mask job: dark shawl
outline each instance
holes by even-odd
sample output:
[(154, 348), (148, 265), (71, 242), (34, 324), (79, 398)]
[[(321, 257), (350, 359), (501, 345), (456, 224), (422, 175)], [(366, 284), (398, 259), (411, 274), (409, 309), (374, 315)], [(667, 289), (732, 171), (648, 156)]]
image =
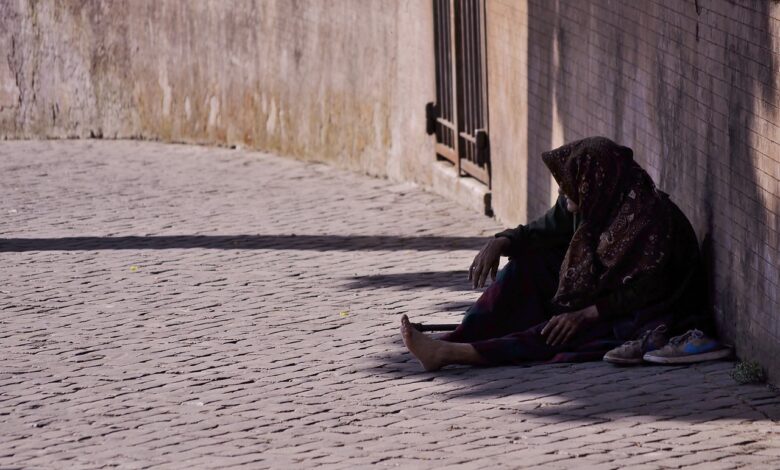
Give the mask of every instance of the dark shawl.
[(650, 177), (633, 159), (633, 151), (604, 137), (592, 137), (570, 143), (543, 154), (542, 158), (566, 196), (578, 204), (582, 222), (572, 237), (560, 271), (559, 286), (552, 303), (569, 310), (578, 309), (594, 304), (599, 297), (635, 279), (654, 274), (660, 270), (669, 255), (672, 242), (672, 227), (670, 210)]

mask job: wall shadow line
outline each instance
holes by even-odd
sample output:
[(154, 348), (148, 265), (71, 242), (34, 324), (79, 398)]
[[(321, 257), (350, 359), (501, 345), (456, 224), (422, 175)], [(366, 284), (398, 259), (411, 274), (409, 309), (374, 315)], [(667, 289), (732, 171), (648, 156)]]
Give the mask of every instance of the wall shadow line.
[(236, 250), (294, 250), (327, 251), (399, 251), (403, 250), (426, 251), (477, 250), (484, 244), (485, 237), (433, 236), (347, 235), (167, 235), (145, 236), (89, 236), (42, 238), (0, 238), (0, 252), (76, 251), (126, 250), (203, 249)]

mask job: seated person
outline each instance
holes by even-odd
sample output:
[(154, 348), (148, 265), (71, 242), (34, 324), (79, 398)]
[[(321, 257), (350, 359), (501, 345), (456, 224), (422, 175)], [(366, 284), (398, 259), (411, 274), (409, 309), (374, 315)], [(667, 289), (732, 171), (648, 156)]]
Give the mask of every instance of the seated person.
[[(426, 370), (435, 370), (450, 364), (490, 366), (534, 362), (573, 362), (602, 359), (617, 363), (656, 362), (690, 362), (725, 356), (721, 348), (704, 334), (714, 334), (714, 327), (707, 312), (706, 285), (701, 268), (698, 241), (687, 218), (664, 192), (659, 191), (648, 174), (634, 161), (632, 150), (603, 137), (590, 137), (542, 154), (542, 158), (561, 189), (555, 206), (535, 222), (496, 234), (475, 257), (468, 275), (475, 287), (482, 287), (490, 273), (495, 281), (469, 310), (456, 330), (436, 340), (414, 329), (405, 314), (402, 318), (401, 331), (404, 343)], [(495, 278), (501, 255), (511, 259)], [(668, 341), (668, 336), (689, 330), (686, 334)]]

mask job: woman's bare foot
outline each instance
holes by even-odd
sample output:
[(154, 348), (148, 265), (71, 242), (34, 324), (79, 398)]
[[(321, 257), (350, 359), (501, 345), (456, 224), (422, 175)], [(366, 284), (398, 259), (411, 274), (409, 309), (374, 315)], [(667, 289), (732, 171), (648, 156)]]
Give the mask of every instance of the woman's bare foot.
[(403, 315), (401, 321), (401, 332), (404, 343), (412, 354), (417, 358), (426, 371), (433, 371), (441, 369), (445, 364), (442, 358), (441, 351), (443, 346), (440, 341), (430, 338), (413, 327), (408, 319), (407, 315)]

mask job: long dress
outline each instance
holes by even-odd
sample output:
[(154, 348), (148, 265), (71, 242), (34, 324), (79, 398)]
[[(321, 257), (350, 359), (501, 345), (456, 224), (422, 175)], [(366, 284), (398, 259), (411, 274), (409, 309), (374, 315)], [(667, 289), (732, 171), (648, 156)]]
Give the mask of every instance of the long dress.
[(571, 238), (581, 222), (566, 209), (565, 197), (561, 197), (544, 216), (528, 224), (495, 235), (510, 239), (510, 260), (465, 316), (458, 328), (441, 339), (447, 341), (472, 344), (480, 355), (492, 365), (538, 362), (578, 362), (601, 359), (607, 351), (663, 323), (675, 334), (691, 328), (698, 328), (709, 334), (715, 333), (706, 296), (706, 280), (703, 272), (698, 242), (693, 229), (685, 216), (666, 194), (660, 193), (672, 211), (673, 237), (671, 253), (662, 268), (652, 275), (638, 279), (602, 295), (595, 303), (600, 319), (585, 326), (567, 344), (556, 346), (547, 345), (541, 331), (552, 316), (563, 312), (551, 302), (559, 283), (559, 272)]

